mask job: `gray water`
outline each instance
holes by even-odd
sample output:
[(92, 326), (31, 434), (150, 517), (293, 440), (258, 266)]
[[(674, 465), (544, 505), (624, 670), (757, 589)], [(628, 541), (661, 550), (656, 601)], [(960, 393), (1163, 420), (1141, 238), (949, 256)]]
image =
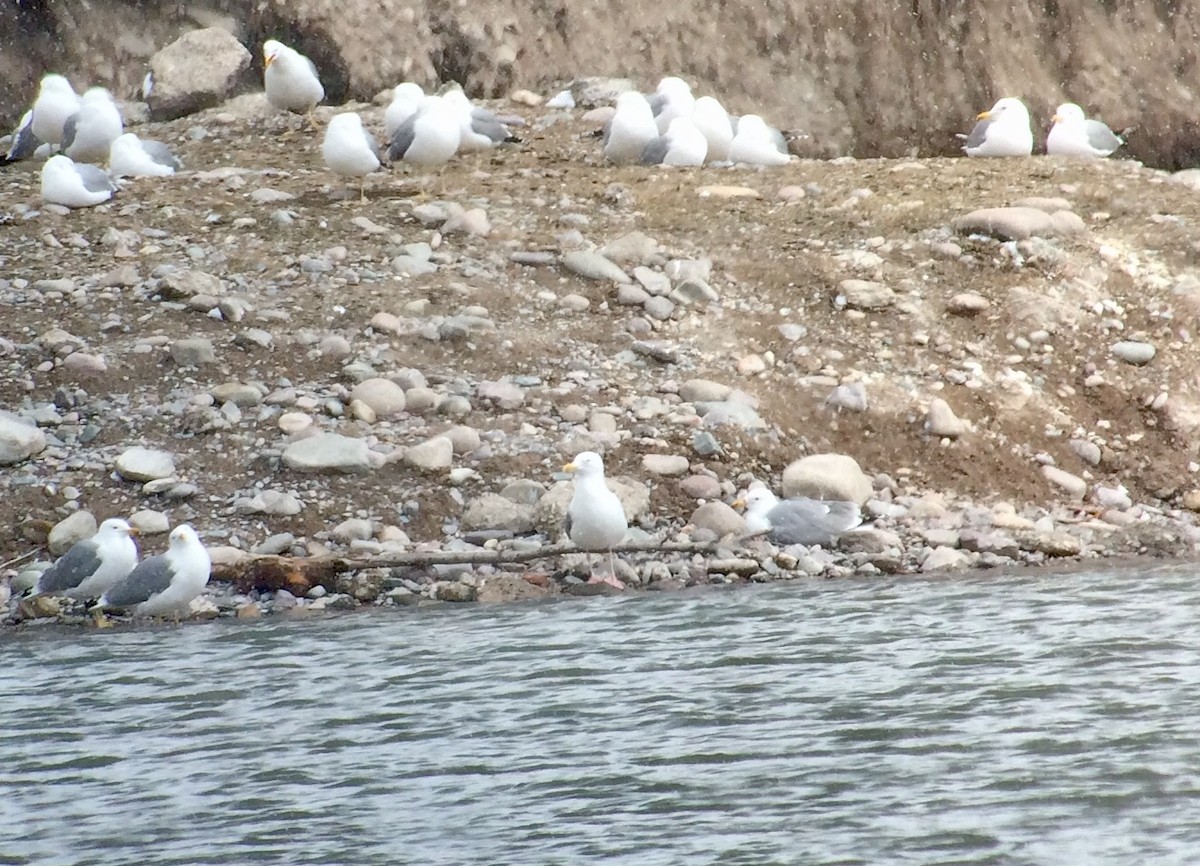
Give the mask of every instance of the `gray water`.
[(1151, 571), (884, 582), (837, 582), (499, 607), (445, 606), (297, 621), (223, 622), (100, 632), (36, 630), (0, 638), (0, 863), (59, 864), (703, 864), (1192, 864), (1200, 858), (1200, 597), (1194, 567)]

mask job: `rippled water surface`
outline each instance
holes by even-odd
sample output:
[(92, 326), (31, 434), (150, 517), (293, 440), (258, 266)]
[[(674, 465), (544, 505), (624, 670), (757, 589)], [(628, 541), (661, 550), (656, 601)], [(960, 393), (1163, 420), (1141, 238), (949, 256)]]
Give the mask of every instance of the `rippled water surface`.
[(448, 606), (304, 621), (229, 622), (100, 632), (34, 630), (0, 639), (0, 864), (640, 864), (1193, 864), (1200, 855), (1200, 598), (1194, 567), (1151, 571), (888, 583), (812, 583), (690, 595), (645, 596), (506, 607)]

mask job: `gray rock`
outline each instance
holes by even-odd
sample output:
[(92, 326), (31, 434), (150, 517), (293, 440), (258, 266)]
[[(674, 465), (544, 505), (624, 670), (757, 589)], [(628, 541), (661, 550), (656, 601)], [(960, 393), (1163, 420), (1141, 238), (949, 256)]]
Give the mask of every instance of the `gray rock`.
[(250, 65), (251, 55), (229, 31), (218, 26), (189, 32), (156, 53), (149, 60), (154, 85), (147, 99), (153, 120), (170, 120), (218, 105), (231, 93), (240, 76)]
[(259, 405), (263, 400), (263, 395), (260, 389), (254, 385), (237, 382), (229, 382), (211, 388), (210, 393), (218, 404), (231, 403), (242, 408), (248, 408)]
[(291, 533), (279, 533), (270, 536), (261, 543), (252, 549), (252, 553), (259, 555), (280, 555), (290, 550), (295, 542), (295, 536)]
[(56, 524), (50, 531), (47, 544), (49, 552), (56, 557), (63, 556), (75, 543), (89, 538), (97, 532), (97, 520), (91, 512), (81, 510), (73, 513)]
[(563, 254), (560, 259), (562, 266), (572, 273), (587, 279), (602, 281), (610, 281), (620, 283), (628, 283), (632, 280), (620, 267), (599, 253), (586, 250), (575, 250)]
[(658, 254), (659, 243), (640, 231), (634, 231), (613, 240), (606, 244), (600, 251), (603, 256), (614, 263), (629, 265), (646, 265), (652, 263)]
[(1035, 236), (1048, 238), (1065, 237), (1081, 233), (1087, 229), (1082, 219), (1070, 211), (1062, 210), (1051, 214), (1041, 209), (1026, 207), (1000, 207), (976, 210), (954, 220), (953, 229), (960, 234), (984, 234), (1004, 240), (1021, 240)]
[(1041, 553), (1050, 557), (1070, 557), (1077, 556), (1082, 552), (1083, 546), (1081, 541), (1070, 533), (1059, 531), (1038, 531), (1040, 532), (1022, 533), (1018, 539), (1023, 549)]
[(481, 446), (481, 438), (479, 433), (475, 428), (464, 425), (457, 425), (446, 430), (439, 434), (452, 442), (454, 454), (466, 454), (478, 450)]
[(829, 395), (824, 402), (826, 406), (836, 409), (857, 412), (865, 412), (869, 406), (868, 397), (864, 383), (860, 382), (839, 384)]
[(343, 542), (347, 542), (355, 540), (363, 541), (371, 539), (374, 534), (373, 526), (370, 520), (359, 518), (351, 518), (343, 521), (333, 528), (332, 533), (333, 537)]
[(647, 454), (642, 457), (642, 467), (650, 475), (673, 477), (681, 476), (689, 470), (689, 462), (686, 457), (677, 455)]
[(937, 437), (957, 438), (969, 430), (967, 423), (958, 418), (946, 402), (940, 398), (934, 398), (930, 403), (927, 413), (925, 425), (931, 434)]
[(651, 297), (645, 289), (635, 284), (621, 284), (618, 289), (616, 300), (617, 304), (625, 306), (640, 306), (645, 304)]
[(664, 274), (644, 266), (640, 266), (633, 269), (633, 275), (638, 284), (648, 293), (652, 296), (664, 296), (670, 293), (671, 287), (671, 279)]
[(519, 479), (508, 484), (500, 491), (500, 496), (515, 503), (530, 505), (535, 505), (546, 492), (545, 486), (531, 479)]
[(871, 480), (852, 457), (838, 454), (819, 454), (805, 457), (793, 462), (784, 470), (782, 478), (783, 498), (808, 497), (821, 499), (851, 501), (861, 506), (872, 496)]
[(646, 301), (643, 306), (646, 315), (657, 321), (665, 321), (671, 318), (675, 311), (676, 307), (675, 303), (667, 297), (653, 296)]
[(300, 513), (303, 507), (301, 501), (292, 494), (274, 490), (265, 490), (248, 499), (242, 499), (235, 502), (235, 510), (244, 513), (260, 513), (275, 516), (293, 516)]
[(116, 470), (124, 480), (144, 482), (174, 476), (176, 469), (173, 457), (169, 452), (139, 446), (135, 446), (125, 450), (116, 460)]
[(899, 536), (892, 532), (872, 527), (859, 527), (848, 531), (839, 536), (836, 542), (837, 548), (845, 553), (881, 554), (890, 551), (899, 550), (902, 545)]
[(693, 306), (715, 302), (719, 299), (718, 293), (704, 280), (698, 277), (688, 277), (677, 284), (668, 297), (673, 301), (686, 306)]
[(170, 529), (170, 523), (168, 515), (161, 511), (149, 509), (142, 509), (130, 516), (129, 523), (142, 536), (161, 534), (167, 533)]
[(80, 352), (75, 352), (64, 358), (63, 365), (68, 371), (76, 376), (83, 377), (96, 376), (107, 371), (107, 365), (103, 356)]
[(721, 486), (719, 480), (706, 474), (694, 474), (682, 479), (679, 483), (680, 490), (686, 495), (695, 499), (718, 499), (721, 495)]
[(0, 466), (19, 463), (43, 451), (46, 446), (45, 434), (37, 427), (8, 413), (0, 412)]
[(702, 379), (692, 379), (681, 383), (678, 391), (680, 398), (687, 402), (714, 402), (727, 400), (732, 390), (730, 386), (715, 381)]
[(454, 447), (452, 442), (447, 436), (435, 436), (409, 448), (404, 455), (404, 462), (409, 465), (425, 471), (439, 471), (449, 469), (453, 464)]
[(847, 306), (852, 308), (865, 310), (886, 308), (895, 303), (895, 292), (889, 287), (879, 282), (857, 279), (845, 279), (838, 284), (838, 298), (839, 306)]
[(469, 531), (506, 531), (521, 534), (531, 532), (535, 526), (533, 505), (516, 502), (502, 495), (493, 493), (484, 493), (469, 502), (463, 514), (462, 523), (463, 529)]
[(406, 407), (406, 398), (404, 390), (396, 383), (388, 379), (380, 378), (370, 378), (355, 385), (351, 392), (351, 400), (360, 401), (370, 408), (378, 418), (390, 418), (403, 412)]
[(1042, 467), (1042, 472), (1044, 476), (1050, 483), (1059, 488), (1074, 499), (1082, 499), (1087, 492), (1088, 486), (1087, 481), (1056, 467), (1047, 465)]
[(961, 539), (959, 532), (951, 529), (933, 528), (924, 530), (921, 534), (926, 543), (933, 547), (945, 547), (957, 549), (960, 545)]
[(216, 362), (216, 355), (212, 341), (204, 338), (190, 338), (172, 342), (170, 346), (170, 353), (172, 358), (178, 366), (193, 367)]
[(1007, 534), (996, 532), (981, 532), (973, 530), (963, 530), (959, 536), (959, 545), (961, 549), (982, 554), (990, 554), (1010, 558), (1015, 558), (1019, 556), (1020, 548), (1016, 540)]
[(391, 266), (398, 275), (421, 276), (434, 273), (438, 270), (438, 266), (434, 262), (409, 255), (399, 255), (392, 259)]
[(320, 472), (362, 473), (381, 466), (382, 460), (377, 455), (373, 455), (365, 441), (331, 433), (322, 433), (291, 443), (283, 452), (282, 459), (286, 466), (299, 471)]
[(969, 555), (961, 551), (947, 547), (937, 547), (930, 551), (921, 564), (920, 571), (924, 573), (947, 570), (962, 569), (970, 565), (971, 559)]
[(979, 294), (967, 292), (954, 295), (947, 303), (946, 310), (951, 314), (967, 317), (974, 316), (990, 308), (991, 302)]
[(745, 519), (726, 503), (718, 501), (711, 501), (698, 506), (690, 517), (688, 522), (698, 528), (712, 531), (719, 539), (731, 534), (740, 535), (746, 531)]
[(1079, 439), (1072, 439), (1068, 444), (1072, 451), (1085, 462), (1093, 466), (1098, 466), (1102, 458), (1102, 451), (1098, 445), (1087, 440)]
[(747, 430), (764, 429), (768, 426), (755, 409), (746, 403), (730, 400), (707, 403), (696, 403), (696, 410), (703, 417), (705, 425), (709, 427), (732, 426)]
[(520, 406), (525, 400), (525, 391), (519, 386), (507, 381), (481, 382), (477, 388), (477, 395), (479, 399), (491, 402), (503, 409), (514, 409)]
[(1135, 366), (1141, 366), (1150, 362), (1156, 356), (1156, 349), (1152, 344), (1136, 341), (1121, 341), (1114, 344), (1111, 348), (1112, 354), (1120, 360)]

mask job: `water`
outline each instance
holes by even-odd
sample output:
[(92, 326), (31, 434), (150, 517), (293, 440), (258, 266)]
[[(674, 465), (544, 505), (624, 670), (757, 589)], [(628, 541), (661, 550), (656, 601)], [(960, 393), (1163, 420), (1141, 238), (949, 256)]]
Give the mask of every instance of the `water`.
[(37, 630), (3, 638), (0, 700), (0, 864), (580, 864), (1191, 864), (1200, 845), (1200, 596), (1194, 568), (1177, 566), (1153, 571), (879, 583), (842, 582), (504, 607), (441, 607), (301, 621), (230, 622), (103, 632)]

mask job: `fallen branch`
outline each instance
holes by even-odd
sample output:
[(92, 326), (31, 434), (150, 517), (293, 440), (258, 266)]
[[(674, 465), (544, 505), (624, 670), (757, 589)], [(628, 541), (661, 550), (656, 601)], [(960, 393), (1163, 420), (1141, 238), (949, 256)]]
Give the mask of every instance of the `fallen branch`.
[[(456, 551), (446, 550), (396, 553), (376, 556), (325, 556), (304, 558), (260, 555), (247, 557), (232, 563), (213, 565), (212, 575), (213, 579), (234, 583), (242, 592), (254, 589), (286, 589), (296, 595), (302, 595), (318, 583), (332, 589), (332, 581), (338, 575), (369, 569), (407, 567), (414, 568), (461, 564), (516, 564), (560, 557), (565, 555), (587, 553), (573, 544), (557, 544), (531, 549), (516, 549), (506, 548)], [(614, 548), (614, 553), (714, 553), (720, 546), (715, 543), (672, 543), (629, 544)]]

